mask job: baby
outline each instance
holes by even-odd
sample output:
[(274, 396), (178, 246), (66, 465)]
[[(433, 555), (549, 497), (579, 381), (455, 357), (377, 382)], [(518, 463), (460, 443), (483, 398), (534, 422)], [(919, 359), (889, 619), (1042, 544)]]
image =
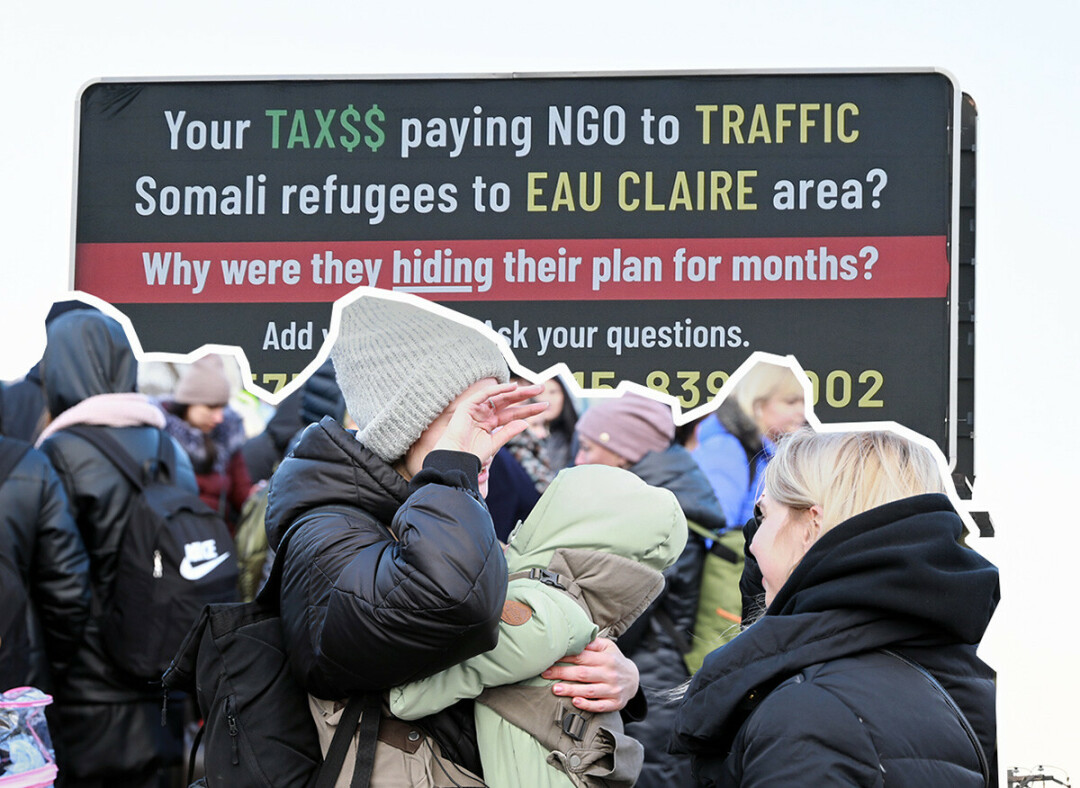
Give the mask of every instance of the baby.
[(643, 758), (640, 744), (624, 735), (618, 713), (594, 714), (577, 710), (568, 700), (554, 695), (540, 673), (565, 656), (580, 653), (596, 636), (616, 637), (628, 628), (664, 587), (661, 572), (678, 558), (687, 540), (686, 520), (672, 492), (647, 485), (631, 472), (611, 467), (591, 465), (562, 470), (526, 519), (512, 533), (505, 553), (510, 576), (497, 647), (430, 677), (390, 690), (390, 710), (401, 719), (418, 719), (466, 698), (475, 698), (475, 720), (485, 783), (494, 788), (614, 785), (633, 785)]

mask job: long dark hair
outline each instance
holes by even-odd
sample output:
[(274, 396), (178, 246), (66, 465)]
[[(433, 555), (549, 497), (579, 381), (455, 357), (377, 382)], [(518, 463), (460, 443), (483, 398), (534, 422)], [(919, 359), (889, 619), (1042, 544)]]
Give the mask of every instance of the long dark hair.
[(558, 415), (548, 423), (548, 429), (552, 432), (559, 431), (571, 439), (574, 434), (578, 418), (578, 414), (573, 400), (567, 388), (559, 377), (552, 378), (561, 388), (563, 395), (563, 405)]
[[(203, 461), (197, 462), (195, 457), (190, 456), (190, 451), (188, 452), (195, 474), (209, 473), (213, 468), (218, 454), (217, 446), (209, 434), (200, 432), (205, 451)], [(190, 405), (169, 400), (161, 403), (162, 407), (169, 413), (182, 420), (188, 425), (187, 416)]]

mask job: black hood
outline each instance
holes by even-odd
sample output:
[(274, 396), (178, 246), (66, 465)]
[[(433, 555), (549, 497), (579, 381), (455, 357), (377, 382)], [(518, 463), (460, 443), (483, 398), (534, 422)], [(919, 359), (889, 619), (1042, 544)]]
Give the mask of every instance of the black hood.
[(958, 543), (963, 524), (945, 495), (935, 494), (912, 497), (872, 509), (838, 525), (816, 542), (785, 583), (764, 617), (728, 644), (710, 654), (689, 687), (675, 728), (673, 751), (706, 752), (727, 747), (739, 724), (738, 708), (750, 691), (777, 683), (812, 665), (881, 648), (955, 647), (974, 658), (974, 645), (981, 640), (999, 599), (998, 571), (986, 558)]
[(135, 392), (137, 377), (137, 365), (133, 352), (121, 326), (117, 321), (98, 311), (69, 311), (54, 320), (48, 326), (46, 349), (41, 362), (41, 371), (49, 411), (54, 417), (89, 397), (112, 393)]
[(666, 489), (674, 493), (686, 517), (709, 530), (721, 530), (727, 525), (721, 506), (709, 481), (692, 456), (683, 446), (676, 444), (663, 452), (650, 452), (629, 469), (648, 484)]
[(394, 469), (357, 441), (353, 433), (346, 430), (329, 416), (307, 428), (290, 456), (286, 457), (272, 476), (268, 497), (266, 520), (269, 544), (276, 549), (286, 529), (299, 517), (311, 509), (323, 506), (343, 505), (357, 508), (388, 524), (409, 495), (409, 484)]
[(858, 608), (921, 622), (957, 643), (979, 643), (999, 600), (997, 569), (979, 554), (958, 544), (964, 527), (946, 495), (927, 494), (902, 500), (859, 514), (829, 531), (812, 547), (777, 594), (768, 613), (781, 616), (849, 608)]

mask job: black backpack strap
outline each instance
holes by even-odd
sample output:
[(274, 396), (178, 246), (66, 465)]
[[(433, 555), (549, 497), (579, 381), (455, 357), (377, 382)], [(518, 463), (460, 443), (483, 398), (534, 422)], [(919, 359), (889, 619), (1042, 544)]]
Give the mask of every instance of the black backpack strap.
[(708, 552), (732, 564), (737, 564), (743, 557), (730, 548), (718, 541), (720, 537), (727, 531), (720, 533), (714, 532), (688, 519), (687, 521), (688, 529), (702, 539), (709, 542)]
[(324, 761), (320, 766), (315, 788), (333, 788), (341, 771), (351, 741), (359, 723), (359, 745), (350, 788), (368, 788), (373, 770), (381, 710), (380, 696), (376, 692), (350, 698), (340, 719)]
[[(340, 719), (325, 758), (320, 766), (315, 788), (333, 788), (344, 762), (351, 741), (359, 723), (359, 745), (350, 788), (369, 788), (374, 762), (381, 711), (381, 696), (375, 692), (350, 698)], [(293, 523), (286, 531), (277, 548), (269, 577), (256, 597), (256, 601), (265, 605), (271, 605), (274, 610), (280, 610), (280, 585), (288, 545), (292, 538), (312, 517), (332, 507), (319, 507), (308, 512)]]
[(256, 601), (276, 611), (280, 610), (280, 589), (283, 570), (288, 545), (292, 538), (306, 523), (309, 518), (306, 514), (293, 523), (286, 531), (281, 540), (275, 553), (268, 578), (256, 595)]
[(987, 758), (975, 731), (959, 706), (948, 692), (929, 671), (920, 664), (911, 659), (889, 649), (880, 649), (883, 653), (907, 665), (922, 675), (943, 697), (947, 704), (956, 716), (975, 749), (984, 781), (985, 788), (991, 788), (991, 777)]
[(31, 447), (29, 443), (14, 438), (4, 437), (0, 441), (0, 487), (4, 484), (11, 473)]
[[(102, 428), (84, 425), (75, 425), (61, 430), (75, 435), (94, 446), (102, 454), (138, 489), (142, 490), (145, 486), (143, 469), (135, 460), (122, 444)], [(161, 446), (159, 442), (159, 457), (161, 450)]]

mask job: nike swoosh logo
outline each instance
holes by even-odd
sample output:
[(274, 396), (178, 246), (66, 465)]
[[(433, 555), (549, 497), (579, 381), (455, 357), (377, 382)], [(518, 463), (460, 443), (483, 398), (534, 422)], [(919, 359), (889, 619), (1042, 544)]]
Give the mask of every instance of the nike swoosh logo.
[(194, 567), (186, 556), (180, 564), (179, 571), (180, 575), (185, 579), (191, 581), (195, 581), (201, 579), (207, 575), (229, 557), (229, 553), (227, 552), (214, 559), (195, 566)]

